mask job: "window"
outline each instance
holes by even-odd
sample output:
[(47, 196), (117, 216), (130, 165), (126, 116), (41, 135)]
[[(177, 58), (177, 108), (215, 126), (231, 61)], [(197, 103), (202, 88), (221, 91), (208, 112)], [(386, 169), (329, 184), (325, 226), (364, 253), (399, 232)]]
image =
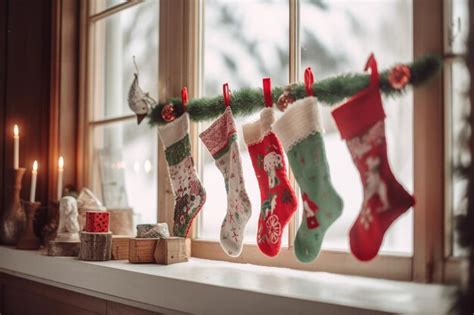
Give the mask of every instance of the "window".
[[(261, 78), (270, 76), (274, 85), (286, 85), (297, 80), (302, 81), (302, 75), (306, 66), (311, 66), (318, 80), (337, 74), (351, 71), (359, 72), (371, 50), (378, 56), (380, 67), (385, 68), (398, 61), (409, 61), (413, 59), (412, 0), (399, 0), (380, 2), (301, 1), (295, 6), (289, 1), (225, 1), (213, 0), (205, 2), (203, 22), (203, 96), (220, 95), (222, 83), (227, 82), (234, 88), (261, 86)], [(359, 212), (362, 201), (362, 189), (357, 171), (352, 161), (345, 143), (341, 140), (331, 116), (329, 106), (320, 106), (326, 133), (324, 137), (333, 183), (345, 202), (343, 216), (327, 231), (322, 249), (345, 253), (349, 252), (348, 232)], [(410, 92), (395, 100), (384, 100), (387, 113), (387, 136), (392, 168), (397, 177), (409, 191), (413, 191), (413, 97)], [(225, 213), (226, 196), (222, 176), (205, 148), (201, 148), (202, 168), (201, 172), (205, 187), (213, 187), (199, 218), (197, 240), (218, 242), (220, 225)], [(391, 227), (385, 238), (381, 254), (409, 256), (413, 253), (413, 211), (409, 211)], [(255, 244), (257, 220), (260, 207), (260, 192), (246, 146), (239, 133), (246, 189), (252, 202), (253, 215), (248, 224), (244, 243), (251, 246)], [(301, 214), (299, 210), (285, 231), (282, 244), (291, 247), (298, 227)], [(258, 117), (258, 113), (250, 117), (236, 119), (239, 127), (246, 122), (253, 121)], [(291, 44), (301, 53), (290, 54)], [(283, 264), (288, 261), (281, 252), (280, 258)], [(201, 123), (201, 131), (210, 124)], [(294, 20), (299, 20), (295, 27), (290, 28)], [(246, 246), (247, 253), (252, 252), (252, 247)], [(214, 257), (204, 253), (202, 257)]]
[(134, 2), (110, 1), (91, 2), (90, 12), (97, 12), (88, 18), (88, 24), (90, 35), (91, 67), (92, 71), (88, 78), (91, 82), (89, 89), (90, 100), (87, 107), (89, 120), (87, 124), (89, 162), (88, 185), (100, 198), (108, 208), (132, 208), (134, 212), (134, 220), (136, 224), (140, 223), (157, 222), (157, 133), (145, 124), (137, 125), (135, 116), (131, 115), (127, 102), (128, 91), (135, 71), (132, 56), (141, 67), (140, 80), (141, 87), (157, 97), (158, 59), (158, 34), (159, 2), (154, 0), (130, 6), (116, 12), (116, 9)]
[[(378, 1), (329, 1), (323, 2), (306, 0), (301, 1), (300, 16), (301, 52), (300, 81), (302, 81), (305, 67), (311, 66), (317, 78), (322, 79), (345, 72), (360, 72), (369, 53), (373, 51), (377, 58), (380, 69), (385, 69), (397, 62), (413, 60), (412, 0)], [(326, 132), (324, 137), (332, 180), (336, 189), (344, 200), (343, 214), (326, 233), (323, 249), (349, 250), (347, 234), (359, 212), (362, 201), (362, 188), (357, 170), (354, 165), (346, 145), (341, 139), (330, 113), (331, 107), (320, 106), (323, 122)], [(386, 136), (391, 167), (396, 177), (408, 191), (413, 192), (413, 97), (410, 92), (397, 99), (384, 99), (384, 107), (387, 114), (386, 123)], [(411, 255), (413, 244), (413, 213), (411, 209), (394, 223), (386, 233), (381, 253), (394, 253)]]
[[(203, 74), (204, 96), (220, 95), (222, 91), (222, 84), (228, 81), (231, 89), (239, 89), (243, 87), (261, 86), (263, 77), (272, 75), (272, 85), (286, 85), (289, 81), (289, 61), (288, 32), (289, 22), (288, 18), (289, 8), (285, 1), (249, 1), (245, 2), (212, 0), (205, 2), (204, 35), (203, 51), (204, 55)], [(212, 188), (207, 197), (206, 203), (201, 212), (198, 238), (218, 241), (221, 223), (225, 216), (227, 201), (223, 177), (206, 148), (202, 146), (201, 152), (202, 164), (202, 177), (204, 185)], [(260, 193), (258, 184), (242, 133), (242, 124), (253, 121), (259, 116), (259, 112), (249, 117), (237, 118), (239, 143), (246, 190), (252, 203), (252, 215), (247, 225), (244, 243), (256, 243), (257, 226), (260, 206)], [(201, 130), (206, 129), (211, 123), (201, 123)], [(284, 234), (283, 244), (287, 244), (288, 234)], [(267, 12), (272, 14), (261, 14)]]
[[(191, 123), (192, 149), (200, 177), (207, 191), (207, 200), (194, 225), (192, 236), (192, 254), (196, 257), (405, 280), (428, 281), (446, 281), (458, 277), (458, 262), (455, 258), (462, 254), (454, 245), (454, 217), (461, 212), (463, 183), (454, 170), (455, 157), (470, 158), (459, 154), (461, 147), (456, 140), (461, 131), (463, 92), (468, 81), (467, 73), (459, 57), (466, 51), (462, 44), (466, 36), (466, 0), (435, 0), (430, 2), (409, 0), (364, 1), (268, 0), (228, 1), (140, 0), (84, 1), (87, 40), (83, 41), (83, 62), (88, 65), (82, 76), (87, 80), (84, 107), (88, 109), (85, 131), (87, 144), (85, 181), (110, 207), (134, 207), (136, 223), (160, 221), (172, 222), (174, 202), (167, 178), (167, 169), (156, 131), (143, 123), (139, 127), (127, 106), (127, 92), (135, 71), (132, 60), (134, 55), (140, 70), (140, 86), (161, 101), (178, 95), (182, 86), (187, 85), (192, 97), (221, 95), (223, 83), (228, 82), (232, 91), (244, 87), (260, 87), (263, 77), (270, 76), (275, 87), (302, 80), (303, 69), (311, 65), (317, 80), (347, 72), (360, 72), (369, 53), (374, 52), (382, 70), (398, 62), (410, 62), (415, 57), (431, 52), (449, 55), (443, 72), (444, 90), (439, 77), (424, 88), (411, 91), (396, 99), (383, 99), (387, 114), (386, 131), (391, 167), (396, 177), (417, 199), (417, 204), (397, 221), (387, 233), (379, 257), (367, 263), (359, 262), (349, 254), (347, 234), (360, 209), (362, 193), (359, 177), (345, 144), (340, 138), (327, 106), (320, 106), (325, 132), (324, 138), (333, 183), (345, 202), (343, 215), (327, 232), (320, 257), (311, 264), (301, 264), (293, 255), (293, 242), (301, 215), (299, 210), (286, 228), (279, 257), (269, 258), (260, 253), (256, 244), (257, 221), (260, 208), (260, 191), (241, 131), (242, 124), (255, 120), (259, 114), (237, 119), (246, 188), (252, 203), (253, 214), (247, 226), (242, 255), (236, 259), (225, 256), (218, 243), (220, 226), (225, 214), (226, 195), (222, 176), (208, 152), (200, 143), (198, 134), (212, 122)], [(296, 183), (290, 171), (290, 180), (297, 190)], [(158, 193), (160, 213), (157, 217)]]

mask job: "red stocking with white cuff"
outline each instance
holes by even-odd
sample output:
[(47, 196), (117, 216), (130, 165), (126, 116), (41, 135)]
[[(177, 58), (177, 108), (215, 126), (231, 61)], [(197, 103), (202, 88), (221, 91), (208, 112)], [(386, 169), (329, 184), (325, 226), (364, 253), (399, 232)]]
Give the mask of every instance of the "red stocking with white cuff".
[(390, 169), (387, 152), (385, 133), (385, 115), (379, 89), (379, 76), (375, 59), (372, 54), (367, 62), (366, 71), (369, 66), (371, 70), (370, 82), (368, 87), (355, 95), (341, 106), (335, 109), (332, 113), (342, 137), (346, 142), (354, 162), (360, 174), (364, 192), (362, 208), (350, 231), (350, 245), (352, 253), (360, 260), (367, 261), (376, 256), (380, 248), (386, 231), (395, 220), (414, 205), (414, 199), (402, 186), (397, 180)]

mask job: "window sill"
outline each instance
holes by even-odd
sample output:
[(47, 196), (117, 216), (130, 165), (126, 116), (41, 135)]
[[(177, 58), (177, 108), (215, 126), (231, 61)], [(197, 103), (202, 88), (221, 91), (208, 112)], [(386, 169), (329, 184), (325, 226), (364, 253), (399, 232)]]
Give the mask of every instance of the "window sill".
[(311, 272), (272, 267), (266, 267), (192, 258), (189, 262), (166, 266), (150, 264), (146, 265), (131, 264), (125, 261), (86, 262), (71, 258), (48, 257), (37, 251), (22, 251), (0, 246), (0, 271), (17, 276), (74, 291), (142, 308), (165, 313), (174, 311), (192, 313), (269, 313), (288, 314), (297, 311), (301, 313), (342, 314), (353, 314), (432, 313), (445, 313), (449, 308), (453, 288), (439, 285), (428, 285), (396, 281), (338, 275), (320, 272)]

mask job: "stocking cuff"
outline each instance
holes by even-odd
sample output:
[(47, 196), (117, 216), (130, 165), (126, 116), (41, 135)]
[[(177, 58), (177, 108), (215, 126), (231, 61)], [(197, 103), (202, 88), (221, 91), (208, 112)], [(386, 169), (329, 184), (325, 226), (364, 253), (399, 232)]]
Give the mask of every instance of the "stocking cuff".
[(272, 125), (272, 128), (281, 140), (284, 148), (287, 152), (296, 144), (300, 142), (312, 134), (323, 131), (320, 120), (318, 105), (315, 97), (306, 97), (306, 98), (298, 100), (289, 107), (281, 118)]
[(346, 102), (332, 111), (332, 114), (334, 118), (341, 135), (342, 139), (350, 139), (361, 134), (377, 122), (384, 119), (385, 115), (378, 86), (378, 85), (374, 86), (371, 86), (355, 95)]
[(177, 118), (173, 121), (163, 126), (159, 127), (159, 134), (161, 139), (163, 143), (166, 148), (177, 142), (185, 137), (189, 132), (189, 114), (185, 112), (184, 114)]
[(227, 149), (236, 136), (236, 128), (232, 113), (229, 106), (227, 107), (224, 113), (205, 130), (199, 135), (202, 141), (209, 151), (214, 158)]
[(260, 119), (255, 122), (243, 125), (242, 127), (244, 140), (247, 145), (251, 145), (259, 142), (263, 139), (266, 134), (272, 130), (271, 126), (274, 121), (274, 113), (272, 108), (264, 108), (261, 113)]

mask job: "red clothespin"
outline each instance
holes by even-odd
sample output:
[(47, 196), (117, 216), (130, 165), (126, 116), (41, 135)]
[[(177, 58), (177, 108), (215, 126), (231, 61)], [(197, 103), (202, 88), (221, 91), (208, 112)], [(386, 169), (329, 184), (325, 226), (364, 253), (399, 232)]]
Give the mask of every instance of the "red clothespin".
[(369, 56), (365, 66), (364, 71), (368, 71), (370, 68), (370, 86), (378, 86), (379, 76), (377, 64), (375, 57), (373, 53), (372, 52)]
[(273, 105), (272, 93), (271, 80), (270, 78), (266, 77), (267, 78), (263, 78), (263, 90), (265, 105), (265, 107), (270, 107), (270, 109)]
[(189, 100), (188, 94), (187, 87), (183, 87), (181, 91), (181, 98), (183, 109), (183, 111), (186, 111), (186, 106)]
[(314, 76), (310, 66), (305, 69), (304, 75), (304, 79), (306, 92), (308, 96), (313, 96), (314, 94), (312, 88), (312, 86), (314, 82)]
[(226, 107), (230, 107), (230, 91), (228, 83), (225, 83), (223, 86), (223, 94), (224, 102)]

